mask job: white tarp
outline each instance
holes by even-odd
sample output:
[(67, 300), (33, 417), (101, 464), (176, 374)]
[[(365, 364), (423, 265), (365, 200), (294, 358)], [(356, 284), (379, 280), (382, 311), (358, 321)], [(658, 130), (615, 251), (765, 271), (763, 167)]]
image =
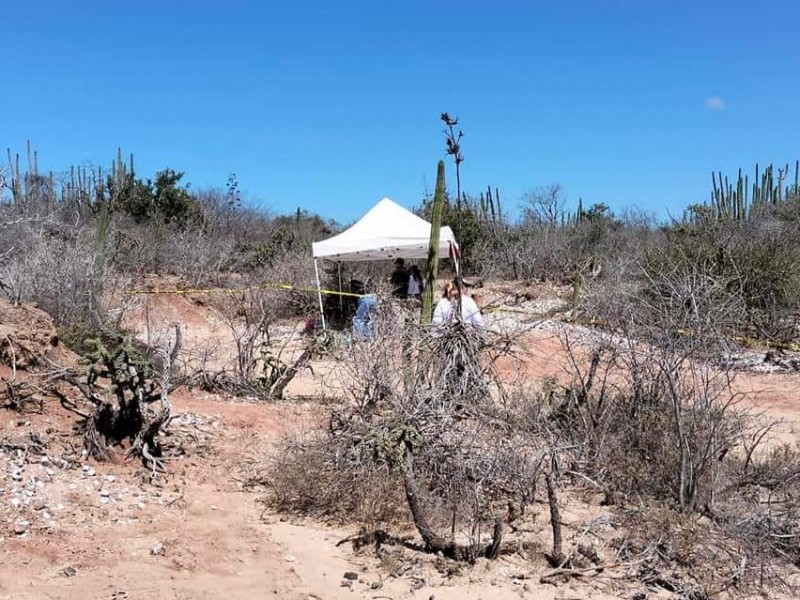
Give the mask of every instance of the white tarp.
[[(388, 198), (384, 198), (364, 215), (360, 220), (342, 233), (322, 241), (312, 243), (313, 258), (325, 258), (340, 262), (357, 261), (384, 260), (397, 258), (412, 259), (427, 257), (431, 230), (431, 224)], [(448, 258), (450, 242), (455, 244), (455, 238), (449, 226), (441, 227), (439, 246), (439, 258)]]

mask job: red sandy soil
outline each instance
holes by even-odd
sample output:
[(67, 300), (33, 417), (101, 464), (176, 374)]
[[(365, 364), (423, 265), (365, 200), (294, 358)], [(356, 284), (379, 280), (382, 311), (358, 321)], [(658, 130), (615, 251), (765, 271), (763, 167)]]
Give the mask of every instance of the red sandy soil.
[[(800, 372), (780, 372), (766, 373), (751, 371), (740, 371), (733, 374), (732, 389), (741, 396), (738, 406), (750, 408), (755, 413), (762, 413), (771, 420), (779, 421), (773, 431), (781, 441), (793, 442), (800, 440), (797, 434), (800, 429)], [(548, 322), (540, 325), (524, 334), (520, 342), (521, 351), (513, 360), (502, 356), (496, 365), (505, 379), (533, 381), (548, 376), (563, 381), (567, 378), (568, 359), (559, 333), (565, 328), (570, 329), (569, 325)]]
[[(265, 509), (259, 492), (246, 490), (245, 478), (254, 466), (264, 462), (283, 435), (317, 427), (325, 412), (310, 397), (319, 394), (333, 365), (326, 361), (301, 374), (288, 388), (286, 401), (271, 403), (249, 403), (182, 388), (172, 395), (174, 419), (163, 441), (185, 448), (185, 455), (168, 463), (169, 476), (153, 486), (148, 473), (136, 463), (121, 461), (98, 464), (84, 459), (73, 469), (59, 462), (76, 438), (71, 430), (76, 417), (48, 398), (43, 414), (0, 411), (0, 441), (29, 442), (31, 431), (48, 438), (47, 460), (36, 453), (10, 450), (0, 454), (0, 599), (30, 599), (185, 600), (221, 598), (342, 599), (347, 598), (464, 600), (529, 598), (539, 600), (631, 597), (631, 590), (615, 593), (613, 576), (595, 584), (578, 582), (556, 587), (538, 583), (545, 563), (529, 563), (516, 556), (478, 564), (451, 578), (440, 574), (429, 560), (414, 563), (404, 575), (392, 576), (372, 553), (355, 554), (349, 545), (336, 544), (357, 531), (308, 521), (290, 521)], [(149, 297), (150, 337), (160, 335), (175, 321), (186, 327), (188, 349), (195, 349), (222, 334), (221, 318), (210, 307), (179, 296)], [(738, 383), (752, 392), (751, 403), (787, 420), (786, 435), (800, 422), (800, 374), (742, 374)], [(527, 332), (523, 362), (497, 365), (510, 377), (518, 369), (526, 379), (563, 373), (565, 358), (562, 346), (552, 327), (542, 326)], [(47, 332), (38, 342), (50, 343), (46, 325), (28, 314), (12, 333), (18, 337), (23, 323), (39, 323), (28, 328)], [(566, 536), (577, 535), (579, 516), (566, 513)], [(128, 321), (138, 327), (140, 338), (148, 336), (141, 311)], [(75, 360), (68, 353), (49, 349), (60, 362)], [(356, 572), (357, 579), (345, 586), (344, 572)], [(546, 523), (541, 524), (542, 545), (549, 543)], [(14, 315), (0, 312), (7, 326)], [(0, 373), (6, 380), (12, 375), (6, 366)], [(649, 598), (666, 597), (650, 592)]]
[[(183, 392), (172, 395), (179, 416), (168, 429), (173, 436), (201, 438), (184, 460), (170, 463), (170, 475), (162, 486), (152, 486), (146, 473), (133, 464), (83, 463), (91, 470), (50, 468), (51, 476), (37, 458), (23, 466), (23, 483), (35, 478), (44, 484), (33, 488), (35, 504), (19, 509), (8, 506), (9, 468), (5, 464), (0, 525), (0, 599), (24, 598), (191, 599), (219, 598), (244, 599), (271, 597), (295, 599), (398, 598), (476, 599), (481, 598), (614, 598), (589, 588), (556, 588), (537, 584), (534, 567), (517, 558), (481, 564), (457, 578), (446, 578), (430, 566), (418, 565), (402, 577), (390, 577), (371, 554), (355, 555), (348, 545), (336, 544), (356, 531), (307, 522), (292, 523), (264, 510), (257, 493), (243, 491), (243, 476), (252, 461), (263, 461), (269, 446), (282, 435), (314, 424), (316, 407), (308, 403), (245, 404), (208, 395)], [(45, 414), (5, 419), (3, 433), (23, 439), (30, 431), (68, 431), (72, 418), (54, 408)], [(12, 529), (22, 516), (31, 523), (26, 534), (16, 535)], [(356, 572), (359, 578), (348, 587), (342, 587), (344, 572)], [(164, 549), (153, 555), (157, 543)]]

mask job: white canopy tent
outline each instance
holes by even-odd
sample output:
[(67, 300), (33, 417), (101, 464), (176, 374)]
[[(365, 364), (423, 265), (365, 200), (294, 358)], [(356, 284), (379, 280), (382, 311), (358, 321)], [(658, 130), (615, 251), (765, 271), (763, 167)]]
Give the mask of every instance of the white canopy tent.
[[(325, 240), (311, 244), (314, 259), (320, 309), (322, 314), (322, 298), (318, 266), (318, 259), (322, 258), (339, 262), (346, 262), (426, 258), (430, 241), (431, 224), (388, 198), (383, 198), (356, 223), (341, 233)], [(441, 227), (438, 252), (439, 258), (446, 258), (451, 255), (452, 249), (459, 249), (450, 226)], [(324, 313), (322, 316), (324, 328)]]

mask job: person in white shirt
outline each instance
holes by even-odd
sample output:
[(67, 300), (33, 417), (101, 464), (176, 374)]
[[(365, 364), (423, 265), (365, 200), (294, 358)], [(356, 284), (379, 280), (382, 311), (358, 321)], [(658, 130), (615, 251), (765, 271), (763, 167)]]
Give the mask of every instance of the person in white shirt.
[(408, 297), (412, 299), (418, 299), (421, 297), (423, 290), (423, 281), (418, 265), (413, 265), (410, 270), (407, 292)]
[(444, 289), (443, 296), (436, 304), (432, 319), (432, 334), (436, 336), (441, 335), (447, 327), (456, 321), (457, 309), (459, 297), (459, 287), (461, 288), (461, 307), (460, 322), (472, 325), (477, 331), (482, 333), (485, 329), (485, 323), (479, 308), (473, 299), (466, 292), (466, 286), (462, 285), (457, 287), (454, 282), (447, 282)]

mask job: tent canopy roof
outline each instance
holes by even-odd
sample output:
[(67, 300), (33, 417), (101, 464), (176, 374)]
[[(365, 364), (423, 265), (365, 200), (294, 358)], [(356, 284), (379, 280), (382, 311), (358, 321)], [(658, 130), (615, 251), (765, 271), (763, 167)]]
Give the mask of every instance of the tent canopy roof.
[[(341, 233), (325, 240), (312, 243), (313, 257), (345, 262), (383, 260), (399, 258), (409, 259), (426, 258), (430, 239), (431, 224), (388, 198), (383, 198), (356, 223)], [(447, 258), (449, 253), (449, 244), (456, 242), (451, 228), (446, 226), (440, 229), (439, 258)]]

